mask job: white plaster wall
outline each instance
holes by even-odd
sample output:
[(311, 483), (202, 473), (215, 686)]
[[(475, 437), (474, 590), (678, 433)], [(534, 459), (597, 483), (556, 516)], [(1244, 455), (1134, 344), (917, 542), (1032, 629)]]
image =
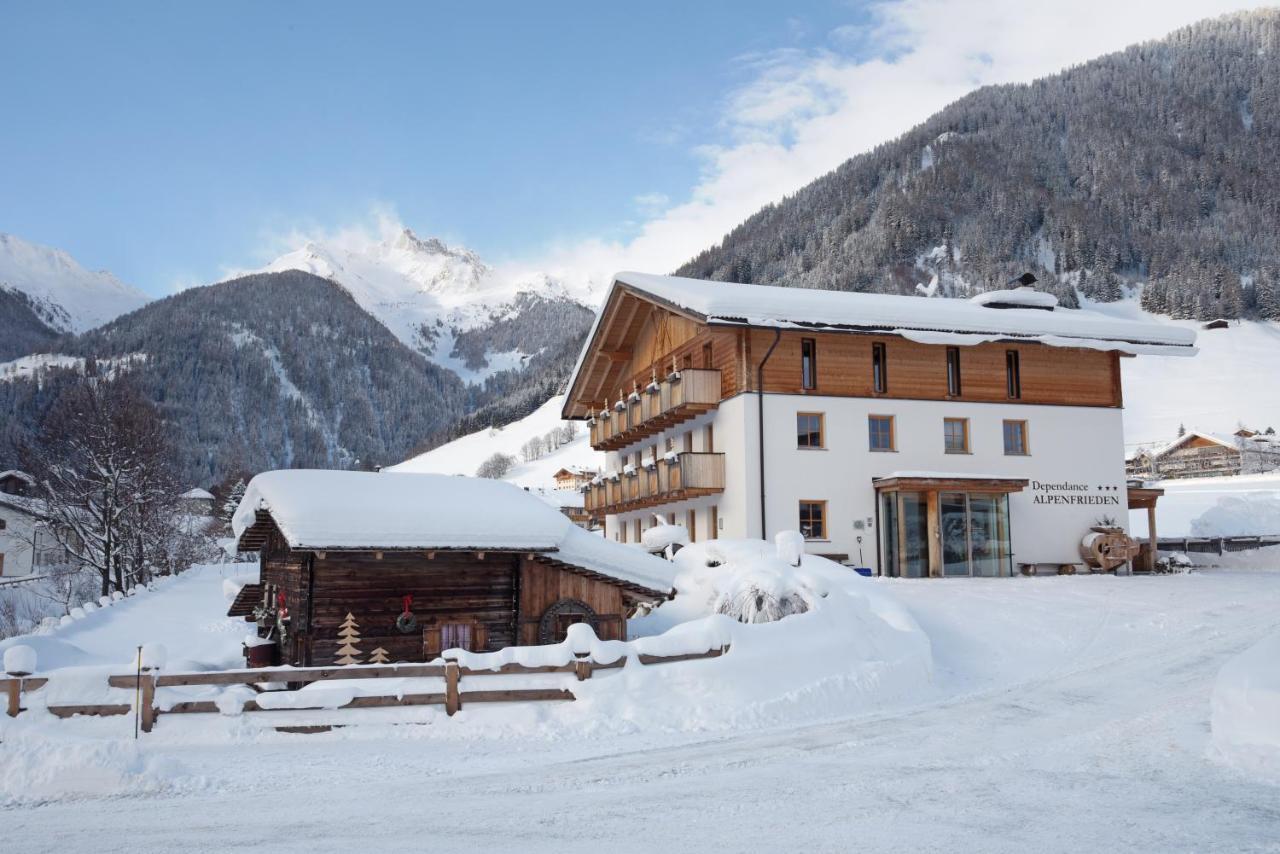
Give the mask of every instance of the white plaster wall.
[[(875, 529), (876, 497), (871, 480), (905, 470), (1021, 478), (1033, 481), (1026, 491), (1010, 496), (1010, 523), (1014, 564), (1079, 562), (1078, 542), (1104, 514), (1127, 526), (1121, 409), (874, 399), (767, 394), (765, 410), (768, 535), (798, 526), (798, 505), (801, 500), (827, 500), (829, 542), (810, 542), (809, 551), (847, 554), (856, 562), (860, 535), (864, 565), (878, 566), (878, 540)], [(825, 450), (797, 449), (795, 442), (795, 415), (800, 411), (825, 413)], [(871, 414), (895, 416), (897, 448), (894, 452), (870, 452), (866, 418)], [(947, 454), (943, 446), (943, 417), (969, 418), (971, 454)], [(1027, 420), (1030, 456), (1005, 456), (1001, 423), (1006, 419)], [(1036, 504), (1035, 497), (1050, 494), (1082, 495), (1106, 504)], [(1058, 493), (1035, 488), (1039, 484), (1070, 482), (1084, 486), (1083, 491)], [(854, 520), (873, 523), (859, 532)], [(748, 435), (754, 437), (754, 422)]]
[[(878, 519), (873, 479), (904, 471), (1024, 478), (1032, 482), (1025, 491), (1009, 496), (1013, 563), (1079, 563), (1078, 542), (1104, 515), (1127, 528), (1122, 410), (1109, 408), (876, 399), (771, 394), (765, 396), (767, 538), (797, 526), (800, 500), (826, 500), (828, 541), (810, 541), (809, 552), (848, 555), (852, 561), (879, 568)], [(630, 541), (635, 517), (649, 528), (654, 512), (675, 513), (680, 524), (691, 506), (698, 512), (697, 534), (700, 541), (709, 533), (709, 506), (718, 505), (721, 538), (760, 537), (757, 396), (746, 393), (724, 401), (716, 411), (676, 427), (625, 452), (657, 444), (661, 455), (668, 433), (681, 450), (684, 432), (694, 430), (694, 450), (703, 450), (704, 425), (714, 423), (715, 450), (726, 455), (726, 489), (724, 494), (606, 518), (606, 536), (615, 540), (619, 524), (626, 523)], [(796, 448), (796, 412), (824, 412), (826, 448), (818, 450)], [(867, 416), (894, 415), (897, 446), (895, 452), (871, 452), (868, 443)], [(947, 454), (943, 446), (943, 418), (969, 418), (971, 454)], [(1029, 456), (1004, 455), (1002, 423), (1007, 418), (1027, 421)], [(1073, 504), (1035, 502), (1051, 495), (1073, 495), (1107, 503)], [(1065, 483), (1083, 485), (1080, 491), (1045, 490), (1036, 485)], [(624, 453), (607, 454), (607, 469), (621, 469)]]

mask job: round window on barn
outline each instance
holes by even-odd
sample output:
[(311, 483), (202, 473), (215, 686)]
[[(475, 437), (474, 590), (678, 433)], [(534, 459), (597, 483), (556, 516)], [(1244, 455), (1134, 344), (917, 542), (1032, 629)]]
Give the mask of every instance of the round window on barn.
[(539, 644), (559, 643), (565, 639), (569, 626), (578, 623), (589, 623), (594, 630), (598, 630), (598, 618), (596, 612), (584, 602), (569, 598), (559, 599), (542, 614), (539, 626)]

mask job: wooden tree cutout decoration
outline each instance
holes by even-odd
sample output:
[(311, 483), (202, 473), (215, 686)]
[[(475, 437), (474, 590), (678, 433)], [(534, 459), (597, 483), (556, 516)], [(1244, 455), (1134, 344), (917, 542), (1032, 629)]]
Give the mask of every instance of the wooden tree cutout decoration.
[(385, 664), (389, 662), (389, 655), (388, 651), (381, 647), (377, 647), (370, 655), (369, 663), (374, 664)]
[(349, 612), (341, 626), (338, 635), (343, 644), (337, 651), (337, 657), (334, 662), (339, 665), (361, 664), (359, 657), (362, 653), (357, 646), (360, 640), (359, 625), (354, 619), (353, 614)]

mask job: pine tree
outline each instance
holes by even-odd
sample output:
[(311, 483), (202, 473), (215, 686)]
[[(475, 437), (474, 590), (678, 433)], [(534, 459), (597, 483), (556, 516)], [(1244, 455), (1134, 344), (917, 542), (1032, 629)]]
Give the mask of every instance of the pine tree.
[(357, 646), (360, 640), (359, 625), (354, 619), (353, 614), (349, 612), (341, 626), (338, 634), (339, 638), (343, 643), (337, 651), (338, 656), (334, 662), (339, 665), (349, 665), (362, 663), (359, 658), (362, 653)]
[(374, 664), (384, 664), (389, 662), (389, 653), (384, 647), (377, 647), (370, 655), (369, 663)]

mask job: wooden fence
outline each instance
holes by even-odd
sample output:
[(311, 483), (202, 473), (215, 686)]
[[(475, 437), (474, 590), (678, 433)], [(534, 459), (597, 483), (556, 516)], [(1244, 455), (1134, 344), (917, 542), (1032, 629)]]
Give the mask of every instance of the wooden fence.
[[(573, 692), (562, 688), (536, 688), (481, 690), (462, 690), (462, 678), (507, 675), (574, 674), (579, 682), (591, 678), (594, 671), (621, 668), (627, 663), (628, 656), (606, 664), (581, 657), (564, 665), (532, 666), (508, 664), (492, 669), (472, 669), (449, 660), (442, 664), (395, 664), (370, 666), (282, 667), (182, 673), (147, 672), (106, 677), (109, 687), (136, 691), (141, 730), (150, 733), (159, 714), (214, 713), (222, 711), (213, 699), (178, 702), (162, 711), (154, 704), (157, 687), (246, 685), (261, 693), (273, 693), (260, 688), (261, 683), (286, 683), (291, 691), (318, 682), (364, 679), (417, 678), (444, 678), (444, 692), (357, 696), (336, 709), (377, 708), (442, 704), (450, 717), (468, 703), (575, 700)], [(7, 697), (7, 714), (13, 718), (26, 709), (21, 705), (22, 696), (44, 688), (49, 678), (11, 674), (0, 682)], [(47, 706), (47, 710), (58, 717), (126, 715), (135, 710), (135, 703)], [(671, 656), (637, 655), (640, 664), (659, 664), (719, 657), (729, 651), (727, 646), (705, 652)], [(265, 707), (252, 698), (243, 703), (242, 712), (317, 710), (326, 706)]]
[[(1280, 535), (1261, 535), (1255, 536), (1212, 537), (1158, 537), (1158, 550), (1163, 551), (1179, 551), (1189, 553), (1211, 553), (1221, 555), (1227, 552), (1243, 551), (1280, 545)], [(1138, 538), (1144, 542), (1149, 543), (1149, 538)]]

